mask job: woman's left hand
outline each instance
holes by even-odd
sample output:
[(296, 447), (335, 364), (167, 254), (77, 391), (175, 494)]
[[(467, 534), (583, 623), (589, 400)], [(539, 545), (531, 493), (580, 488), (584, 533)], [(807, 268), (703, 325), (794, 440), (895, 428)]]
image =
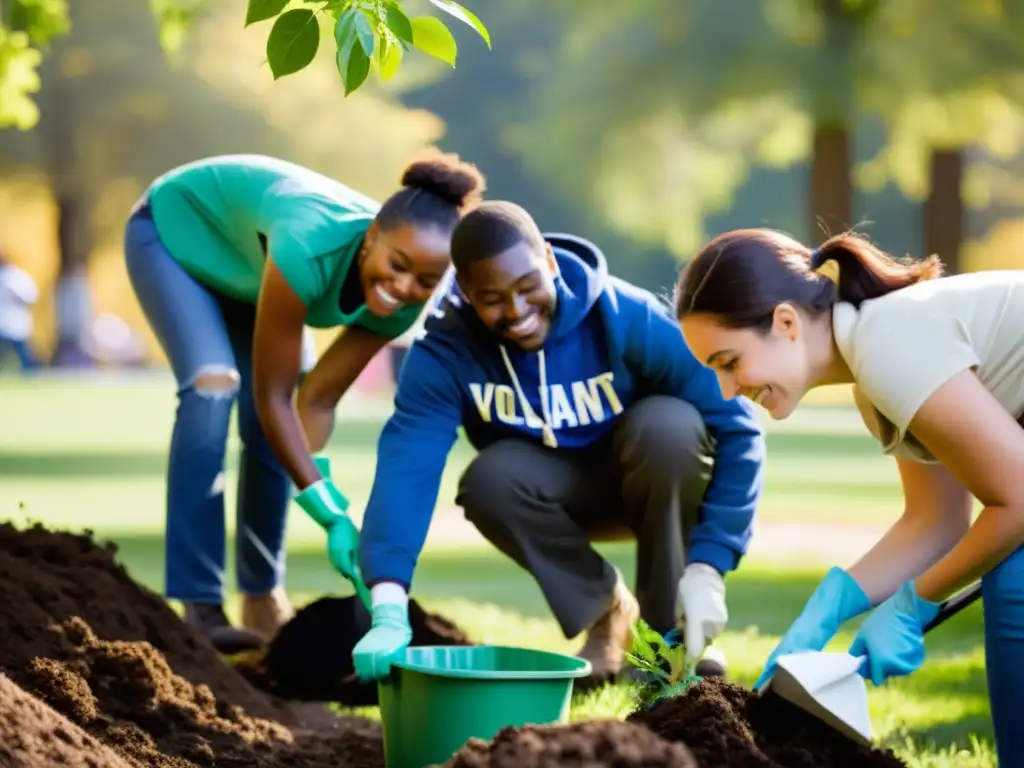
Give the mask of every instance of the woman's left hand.
[(919, 668), (924, 660), (925, 652), (923, 638), (923, 629), (938, 613), (940, 605), (924, 599), (916, 594), (913, 580), (908, 580), (889, 598), (875, 608), (862, 625), (849, 650), (850, 655), (866, 657), (859, 671), (862, 676), (869, 679), (877, 686), (885, 682), (889, 677), (907, 675)]

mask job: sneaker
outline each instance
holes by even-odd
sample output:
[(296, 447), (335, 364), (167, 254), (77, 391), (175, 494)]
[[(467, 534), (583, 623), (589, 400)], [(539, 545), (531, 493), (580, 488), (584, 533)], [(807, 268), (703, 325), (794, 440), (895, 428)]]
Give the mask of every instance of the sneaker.
[(624, 666), (626, 655), (632, 643), (632, 629), (640, 614), (638, 602), (626, 585), (619, 573), (609, 610), (589, 628), (587, 635), (587, 639), (578, 656), (591, 662), (592, 668), (591, 677), (595, 679), (609, 679), (618, 676)]
[(268, 641), (274, 638), (282, 626), (290, 621), (294, 615), (294, 611), (283, 588), (277, 587), (270, 592), (262, 595), (244, 595), (242, 603), (242, 625), (246, 628), (259, 633)]
[(727, 674), (727, 669), (725, 655), (720, 649), (712, 645), (708, 645), (698, 662), (695, 669), (695, 674), (702, 677), (717, 677), (726, 678)]
[(249, 629), (232, 627), (220, 604), (206, 604), (184, 603), (184, 621), (209, 639), (219, 653), (230, 654), (261, 649), (266, 642), (263, 636)]

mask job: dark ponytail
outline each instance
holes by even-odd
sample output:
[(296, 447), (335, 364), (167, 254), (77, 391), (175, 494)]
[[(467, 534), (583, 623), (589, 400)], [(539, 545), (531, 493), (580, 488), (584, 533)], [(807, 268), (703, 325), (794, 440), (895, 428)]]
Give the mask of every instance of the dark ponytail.
[(692, 314), (710, 314), (725, 326), (733, 328), (755, 328), (767, 332), (771, 326), (775, 307), (782, 302), (794, 303), (814, 318), (828, 312), (837, 300), (858, 306), (863, 302), (921, 281), (942, 276), (942, 265), (936, 255), (920, 261), (893, 258), (863, 237), (851, 232), (834, 236), (813, 251), (784, 233), (768, 229), (747, 229), (728, 232), (713, 239), (685, 267), (676, 286), (675, 299), (677, 319)]
[(923, 260), (892, 257), (863, 237), (855, 233), (843, 233), (832, 237), (810, 254), (809, 268), (812, 272), (822, 270), (830, 260), (835, 262), (838, 268), (837, 299), (858, 307), (863, 302), (922, 281), (941, 277), (944, 268), (938, 257), (933, 255)]

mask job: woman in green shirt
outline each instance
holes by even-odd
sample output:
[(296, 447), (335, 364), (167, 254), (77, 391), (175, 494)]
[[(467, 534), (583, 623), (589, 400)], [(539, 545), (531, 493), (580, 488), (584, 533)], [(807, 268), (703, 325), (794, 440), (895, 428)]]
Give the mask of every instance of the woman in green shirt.
[[(291, 481), (301, 490), (296, 501), (325, 528), (344, 517), (345, 499), (318, 470), (310, 454), (321, 449), (331, 432), (336, 403), (379, 350), (413, 324), (450, 263), (449, 242), (453, 226), (481, 195), (485, 179), (474, 166), (436, 151), (405, 169), (401, 189), (381, 204), (307, 168), (278, 159), (254, 155), (218, 156), (183, 165), (154, 180), (133, 211), (125, 229), (125, 253), (128, 273), (140, 305), (165, 352), (177, 382), (178, 408), (171, 441), (167, 481), (166, 596), (184, 602), (185, 617), (226, 653), (260, 646), (293, 614), (283, 590), (285, 520)], [(235, 402), (241, 450), (237, 499), (237, 584), (243, 596), (243, 627), (232, 627), (222, 610), (225, 550), (223, 472), (231, 411)], [(315, 366), (307, 328), (346, 327)]]

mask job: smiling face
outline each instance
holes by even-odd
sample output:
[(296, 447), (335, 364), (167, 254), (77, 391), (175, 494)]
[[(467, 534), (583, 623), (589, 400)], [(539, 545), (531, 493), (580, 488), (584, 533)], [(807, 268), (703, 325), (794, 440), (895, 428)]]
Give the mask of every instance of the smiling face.
[(759, 404), (775, 419), (784, 419), (790, 415), (811, 385), (811, 369), (806, 330), (808, 320), (790, 304), (780, 304), (774, 311), (771, 328), (765, 333), (752, 328), (734, 329), (723, 326), (712, 315), (699, 313), (685, 316), (680, 326), (687, 344), (698, 359), (716, 372), (724, 398), (729, 399), (742, 395)]
[(360, 260), (360, 279), (367, 307), (375, 316), (386, 317), (411, 304), (420, 304), (427, 301), (450, 264), (450, 234), (436, 227), (403, 224), (384, 230), (375, 221), (366, 234), (364, 250)]
[(549, 246), (539, 252), (533, 250), (527, 242), (522, 241), (495, 256), (472, 261), (459, 277), (459, 285), (483, 324), (498, 336), (515, 344), (526, 351), (536, 351), (542, 347), (551, 330), (556, 303), (555, 281), (556, 263)]

